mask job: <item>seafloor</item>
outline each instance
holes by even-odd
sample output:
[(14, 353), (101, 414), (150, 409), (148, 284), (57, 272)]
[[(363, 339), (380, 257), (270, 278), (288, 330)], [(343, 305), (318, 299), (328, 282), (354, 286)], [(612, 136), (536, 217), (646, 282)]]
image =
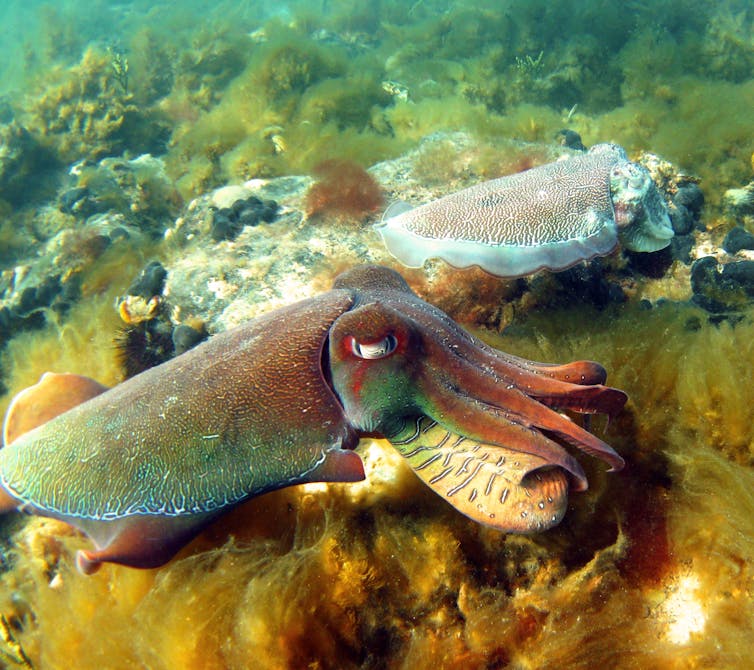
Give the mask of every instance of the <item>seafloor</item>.
[[(327, 290), (338, 272), (364, 261), (397, 268), (421, 296), (500, 349), (540, 361), (598, 360), (631, 399), (620, 416), (592, 427), (627, 459), (626, 470), (614, 474), (583, 458), (591, 489), (572, 495), (564, 522), (546, 533), (526, 537), (502, 534), (466, 519), (425, 487), (386, 441), (362, 440), (368, 479), (364, 483), (297, 486), (257, 498), (228, 513), (160, 570), (138, 570), (109, 565), (89, 578), (76, 572), (73, 556), (88, 540), (60, 522), (11, 514), (0, 519), (0, 667), (15, 668), (595, 668), (747, 668), (754, 653), (754, 383), (754, 31), (754, 9), (746, 2), (566, 3), (364, 3), (328, 2), (274, 12), (222, 3), (208, 15), (188, 3), (178, 12), (154, 3), (94, 3), (84, 18), (75, 2), (38, 10), (26, 28), (35, 32), (0, 59), (6, 90), (0, 92), (0, 379), (3, 405), (47, 370), (78, 372), (113, 385), (200, 340), (279, 306)], [(563, 129), (578, 132), (586, 145), (614, 140), (649, 168), (669, 206), (676, 237), (669, 249), (652, 254), (617, 253), (561, 273), (507, 280), (434, 262), (406, 271), (386, 252), (371, 226), (392, 199), (422, 202), (477, 182), (539, 165), (565, 153)]]

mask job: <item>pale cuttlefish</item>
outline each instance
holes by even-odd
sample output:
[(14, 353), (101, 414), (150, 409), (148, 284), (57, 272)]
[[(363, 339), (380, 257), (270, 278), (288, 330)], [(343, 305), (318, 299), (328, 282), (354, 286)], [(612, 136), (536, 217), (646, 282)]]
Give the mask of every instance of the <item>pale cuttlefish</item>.
[(645, 167), (630, 161), (623, 148), (614, 144), (599, 144), (582, 154), (573, 155), (520, 173), (485, 182), (448, 195), (430, 203), (413, 208), (403, 203), (394, 203), (376, 227), (391, 254), (407, 267), (421, 267), (426, 260), (439, 257), (458, 269), (477, 265), (489, 273), (503, 277), (519, 277), (544, 269), (559, 271), (595, 257), (611, 254), (620, 244), (631, 251), (649, 252), (667, 248), (674, 234), (666, 204)]

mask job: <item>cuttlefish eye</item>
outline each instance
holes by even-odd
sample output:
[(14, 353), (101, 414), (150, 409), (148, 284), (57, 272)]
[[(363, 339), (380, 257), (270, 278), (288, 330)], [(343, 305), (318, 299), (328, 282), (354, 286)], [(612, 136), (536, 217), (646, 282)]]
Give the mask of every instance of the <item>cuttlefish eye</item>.
[(637, 189), (643, 187), (646, 181), (645, 176), (641, 173), (634, 173), (629, 176), (629, 184), (632, 188)]
[(357, 357), (369, 360), (385, 358), (394, 352), (398, 344), (397, 339), (394, 335), (388, 334), (383, 338), (375, 342), (359, 342), (354, 337), (350, 337), (351, 350)]

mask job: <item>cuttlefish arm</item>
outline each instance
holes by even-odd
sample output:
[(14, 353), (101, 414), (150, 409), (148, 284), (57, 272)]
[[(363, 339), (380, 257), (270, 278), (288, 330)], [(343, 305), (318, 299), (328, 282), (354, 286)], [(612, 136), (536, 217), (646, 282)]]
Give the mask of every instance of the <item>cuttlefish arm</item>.
[[(354, 308), (334, 321), (330, 339), (330, 363), (334, 387), (350, 419), (360, 430), (381, 433), (399, 444), (406, 439), (405, 432), (416, 418), (427, 417), (448, 433), (468, 439), (492, 454), (495, 448), (519, 454), (521, 459), (530, 459), (531, 469), (558, 469), (568, 474), (574, 490), (584, 490), (588, 485), (581, 465), (563, 446), (570, 445), (607, 462), (613, 471), (623, 468), (624, 460), (608, 445), (557, 411), (564, 408), (583, 413), (616, 414), (626, 401), (625, 393), (602, 384), (606, 376), (601, 366), (586, 361), (564, 366), (548, 366), (509, 356), (486, 345), (459, 328), (442, 312), (422, 301), (398, 278), (392, 291), (371, 291), (358, 299)], [(373, 284), (367, 270), (360, 269), (341, 277), (341, 286)], [(445, 441), (437, 453), (450, 460), (458, 449)], [(444, 484), (433, 476), (424, 480), (439, 493)], [(487, 523), (488, 512), (479, 512), (477, 520)], [(422, 475), (415, 462), (411, 465)]]
[(526, 533), (545, 530), (561, 522), (566, 510), (568, 497), (568, 479), (563, 469), (554, 467), (543, 458), (526, 453), (478, 442), (450, 432), (428, 417), (421, 417), (390, 439), (391, 443), (407, 460), (421, 480), (457, 509), (472, 519), (503, 531)]
[(602, 413), (612, 417), (622, 409), (627, 399), (625, 392), (604, 385), (607, 375), (604, 367), (594, 361), (577, 361), (565, 364), (554, 364), (535, 362), (512, 355), (489, 346), (463, 329), (440, 310), (409, 293), (401, 296), (400, 312), (414, 321), (417, 328), (432, 335), (431, 341), (459, 359), (457, 365), (465, 364), (471, 369), (487, 375), (497, 383), (516, 387), (521, 392), (538, 400), (549, 407), (572, 410), (584, 414)]

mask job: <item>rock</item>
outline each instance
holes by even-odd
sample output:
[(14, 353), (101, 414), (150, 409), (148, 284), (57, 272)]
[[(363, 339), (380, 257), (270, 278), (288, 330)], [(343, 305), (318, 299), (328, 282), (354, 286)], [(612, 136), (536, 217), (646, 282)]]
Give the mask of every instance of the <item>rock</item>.
[(682, 205), (675, 204), (669, 208), (671, 222), (675, 235), (687, 235), (693, 230), (695, 223), (695, 218), (693, 214), (689, 209)]
[(658, 279), (664, 276), (667, 271), (671, 266), (674, 259), (674, 248), (673, 244), (677, 238), (674, 237), (671, 241), (671, 245), (657, 251), (647, 253), (643, 252), (624, 251), (624, 256), (628, 259), (630, 268), (635, 272), (645, 277)]
[(685, 235), (677, 235), (671, 240), (671, 246), (669, 247), (672, 258), (681, 262), (685, 265), (688, 265), (692, 260), (692, 256), (691, 252), (695, 245), (695, 241), (693, 235), (689, 234)]
[(625, 302), (626, 297), (620, 286), (606, 277), (603, 271), (602, 259), (596, 259), (589, 263), (581, 263), (561, 272), (553, 273), (539, 273), (529, 280), (531, 289), (535, 292), (541, 292), (540, 303), (562, 306), (568, 304), (590, 304), (600, 309), (604, 309), (608, 304)]
[(692, 301), (709, 312), (720, 313), (739, 310), (751, 303), (754, 298), (754, 261), (744, 260), (721, 264), (712, 256), (706, 256), (694, 262), (691, 269), (691, 283), (693, 294)]
[(700, 215), (704, 200), (703, 192), (695, 182), (681, 182), (675, 185), (676, 191), (671, 200), (669, 209), (672, 226), (676, 235), (687, 235), (695, 229), (705, 230), (704, 226), (700, 221)]
[(92, 268), (102, 254), (114, 244), (121, 244), (124, 254), (140, 241), (139, 231), (127, 224), (123, 216), (110, 212), (93, 216), (75, 227), (70, 227), (70, 219), (58, 211), (57, 207), (34, 207), (34, 220), (26, 224), (33, 229), (54, 226), (43, 224), (54, 215), (67, 221), (68, 225), (44, 241), (42, 236), (29, 237), (29, 242), (23, 249), (25, 257), (14, 259), (15, 266), (0, 273), (0, 308), (5, 314), (0, 341), (0, 346), (10, 338), (29, 329), (41, 327), (47, 322), (51, 312), (64, 315), (80, 297), (82, 273)]
[(38, 266), (18, 266), (12, 270), (3, 272), (0, 290), (0, 347), (20, 332), (41, 327), (47, 322), (47, 313), (51, 310), (58, 314), (65, 314), (80, 295), (80, 282), (77, 275), (62, 275), (49, 268)]
[[(346, 267), (363, 262), (389, 262), (389, 255), (372, 237), (372, 230), (342, 223), (307, 220), (302, 212), (306, 191), (313, 181), (307, 177), (282, 177), (268, 180), (252, 180), (244, 185), (250, 190), (236, 206), (236, 199), (227, 207), (217, 208), (217, 192), (200, 197), (191, 202), (170, 230), (170, 243), (183, 250), (166, 266), (169, 272), (163, 296), (179, 323), (189, 323), (196, 319), (205, 323), (206, 330), (212, 335), (269, 310), (289, 303), (294, 299), (309, 297), (328, 288), (337, 269), (334, 265)], [(225, 225), (245, 210), (253, 211), (258, 225), (248, 225), (238, 232), (233, 244), (216, 244), (207, 232), (216, 216), (226, 219)]]
[(25, 204), (38, 195), (43, 195), (48, 185), (49, 169), (57, 165), (47, 151), (26, 128), (16, 122), (0, 125), (0, 199), (18, 206)]
[(722, 245), (724, 250), (731, 254), (735, 254), (741, 250), (754, 250), (754, 236), (742, 227), (736, 225), (726, 236)]
[(723, 203), (731, 214), (735, 216), (750, 216), (754, 215), (754, 180), (742, 188), (736, 189), (730, 189), (726, 191), (723, 197)]
[(210, 197), (210, 205), (220, 210), (230, 208), (235, 202), (248, 198), (251, 194), (252, 189), (245, 185), (228, 185), (217, 189), (213, 191)]
[(673, 203), (677, 206), (682, 206), (688, 209), (693, 215), (698, 216), (704, 203), (704, 195), (700, 187), (695, 182), (688, 182), (678, 185), (676, 193), (673, 198)]
[(4, 346), (13, 336), (13, 318), (10, 309), (6, 306), (2, 306), (0, 309), (0, 348)]
[(171, 179), (167, 176), (162, 159), (145, 154), (131, 160), (109, 157), (96, 162), (88, 160), (75, 164), (69, 171), (75, 178), (75, 185), (64, 191), (59, 197), (60, 210), (86, 220), (95, 214), (106, 212), (119, 213), (129, 223), (154, 237), (162, 235), (167, 223), (175, 218), (179, 211), (182, 201)]
[(145, 267), (134, 281), (129, 287), (127, 293), (128, 295), (137, 296), (148, 299), (154, 296), (158, 296), (162, 294), (167, 275), (167, 271), (159, 261), (152, 261)]

